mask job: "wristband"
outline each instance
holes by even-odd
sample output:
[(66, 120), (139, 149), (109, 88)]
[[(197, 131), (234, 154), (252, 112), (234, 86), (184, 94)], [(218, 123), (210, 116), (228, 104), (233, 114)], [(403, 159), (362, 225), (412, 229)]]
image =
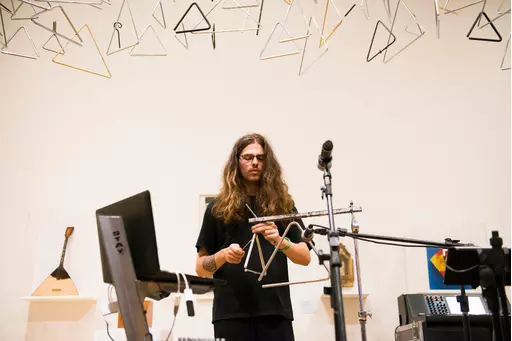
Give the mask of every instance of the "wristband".
[(283, 252), (289, 249), (291, 245), (291, 242), (289, 238), (287, 237), (283, 238), (288, 241), (288, 245), (284, 248), (282, 249), (278, 249), (278, 251)]

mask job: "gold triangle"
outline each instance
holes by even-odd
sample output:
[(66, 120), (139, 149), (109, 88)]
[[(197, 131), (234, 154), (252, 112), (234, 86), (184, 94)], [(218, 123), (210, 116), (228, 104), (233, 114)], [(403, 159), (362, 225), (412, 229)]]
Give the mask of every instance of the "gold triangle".
[(56, 61), (56, 58), (61, 55), (61, 54), (64, 50), (64, 49), (67, 45), (60, 50), (54, 57), (52, 60), (54, 63), (72, 68), (81, 71), (107, 78), (111, 78), (112, 76), (103, 56), (89, 27), (87, 24), (84, 24), (78, 31), (72, 39), (72, 40), (77, 36), (79, 36), (79, 33), (86, 27), (88, 31), (102, 60), (103, 64), (105, 68), (108, 73), (108, 75), (101, 74), (94, 72), (81, 68), (71, 65)]

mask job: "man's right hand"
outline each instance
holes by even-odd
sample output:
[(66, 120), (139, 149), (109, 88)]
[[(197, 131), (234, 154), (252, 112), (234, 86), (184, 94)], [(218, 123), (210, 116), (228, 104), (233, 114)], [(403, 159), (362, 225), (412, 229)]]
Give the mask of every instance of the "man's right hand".
[(242, 259), (245, 254), (245, 252), (239, 245), (239, 244), (234, 243), (227, 247), (224, 251), (226, 262), (233, 264), (237, 264), (241, 262)]

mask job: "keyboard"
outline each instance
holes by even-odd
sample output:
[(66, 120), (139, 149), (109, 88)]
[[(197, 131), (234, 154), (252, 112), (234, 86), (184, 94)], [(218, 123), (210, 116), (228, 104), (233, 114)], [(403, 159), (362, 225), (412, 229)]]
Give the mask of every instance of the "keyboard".
[[(228, 281), (222, 280), (214, 279), (185, 274), (188, 283), (194, 294), (203, 294), (207, 293), (211, 291), (217, 286), (225, 285)], [(141, 280), (152, 281), (162, 283), (167, 285), (171, 284), (175, 284), (175, 290), (172, 291), (178, 291), (177, 284), (177, 277), (175, 273), (166, 271), (160, 271), (148, 278), (144, 278)], [(185, 282), (182, 275), (180, 277), (180, 292), (183, 292), (186, 287)]]

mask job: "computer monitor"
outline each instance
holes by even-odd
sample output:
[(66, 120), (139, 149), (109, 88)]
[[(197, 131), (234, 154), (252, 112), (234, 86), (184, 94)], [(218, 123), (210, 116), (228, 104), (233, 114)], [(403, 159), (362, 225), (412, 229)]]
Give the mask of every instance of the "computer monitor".
[(151, 201), (150, 192), (146, 190), (122, 200), (101, 208), (96, 211), (96, 215), (103, 277), (105, 283), (113, 284), (111, 271), (107, 257), (99, 221), (99, 216), (118, 216), (122, 218), (136, 276), (137, 280), (147, 280), (160, 271), (159, 261), (155, 230)]

